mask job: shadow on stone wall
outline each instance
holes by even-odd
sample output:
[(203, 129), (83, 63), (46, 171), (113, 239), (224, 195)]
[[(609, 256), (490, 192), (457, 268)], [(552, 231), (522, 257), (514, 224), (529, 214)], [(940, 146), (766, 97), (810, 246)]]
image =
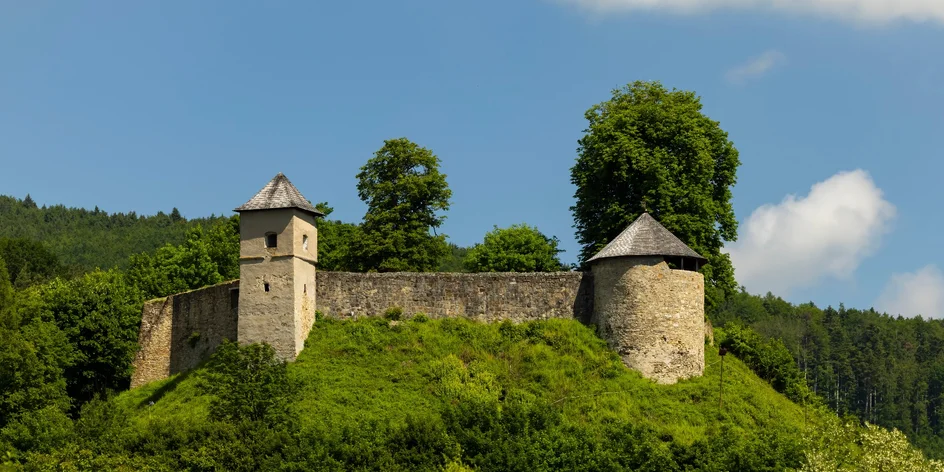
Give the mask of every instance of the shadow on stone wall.
[(236, 340), (238, 316), (231, 289), (238, 289), (238, 282), (229, 282), (196, 291), (180, 294), (173, 296), (173, 320), (171, 332), (170, 374), (182, 372), (193, 368), (212, 354), (224, 339)]
[(592, 319), (594, 296), (593, 287), (594, 289), (592, 273), (584, 273), (580, 281), (576, 296), (573, 305), (573, 311), (575, 319), (586, 325), (591, 324)]

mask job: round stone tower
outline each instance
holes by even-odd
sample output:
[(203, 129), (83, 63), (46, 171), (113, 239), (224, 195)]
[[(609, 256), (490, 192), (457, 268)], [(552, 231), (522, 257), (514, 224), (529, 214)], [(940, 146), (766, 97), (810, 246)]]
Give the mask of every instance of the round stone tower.
[(594, 283), (594, 305), (592, 319), (600, 335), (621, 357), (624, 364), (658, 383), (671, 384), (681, 379), (704, 375), (704, 277), (696, 270), (707, 261), (676, 237), (647, 213), (643, 214), (589, 261)]

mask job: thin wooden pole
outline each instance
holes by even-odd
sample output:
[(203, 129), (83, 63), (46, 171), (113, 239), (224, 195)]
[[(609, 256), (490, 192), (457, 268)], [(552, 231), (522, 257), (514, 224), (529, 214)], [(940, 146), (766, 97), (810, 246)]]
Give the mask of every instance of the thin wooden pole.
[(727, 353), (727, 349), (722, 346), (719, 350), (719, 354), (721, 357), (721, 367), (719, 383), (719, 409), (723, 408), (723, 365), (724, 365), (723, 361)]
[(724, 357), (729, 351), (723, 347), (719, 349), (717, 353), (721, 355), (721, 377), (718, 383), (718, 409), (720, 410), (724, 405)]

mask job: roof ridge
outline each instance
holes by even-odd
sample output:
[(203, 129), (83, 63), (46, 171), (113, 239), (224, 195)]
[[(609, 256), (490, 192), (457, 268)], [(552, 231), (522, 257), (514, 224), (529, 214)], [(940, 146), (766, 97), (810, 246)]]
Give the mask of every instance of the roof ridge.
[(645, 211), (639, 216), (633, 222), (587, 262), (610, 257), (643, 256), (672, 256), (689, 257), (706, 261), (706, 259), (688, 246), (653, 217)]
[(316, 209), (291, 182), (285, 174), (280, 172), (272, 179), (248, 201), (233, 211), (240, 212), (244, 211), (289, 208), (296, 208), (313, 214), (317, 216), (324, 216), (324, 214)]

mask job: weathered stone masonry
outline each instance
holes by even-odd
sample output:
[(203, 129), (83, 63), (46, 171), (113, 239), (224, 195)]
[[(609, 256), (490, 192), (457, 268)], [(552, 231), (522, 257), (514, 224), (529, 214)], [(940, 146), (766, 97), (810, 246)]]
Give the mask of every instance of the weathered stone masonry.
[[(325, 315), (340, 318), (355, 316), (381, 316), (388, 308), (400, 307), (407, 316), (422, 312), (431, 318), (465, 317), (482, 321), (513, 320), (517, 322), (553, 318), (589, 320), (592, 307), (591, 274), (581, 272), (462, 274), (440, 273), (361, 273), (319, 272), (317, 276), (317, 306)], [(150, 301), (145, 304), (139, 343), (141, 347), (134, 362), (132, 388), (191, 369), (209, 356), (224, 339), (237, 340), (238, 309), (237, 305), (239, 281), (232, 281), (223, 284)]]
[(406, 315), (423, 313), (432, 318), (453, 317), (464, 317), (481, 321), (512, 320), (516, 322), (552, 318), (580, 319), (588, 322), (592, 309), (592, 283), (590, 274), (578, 272), (536, 273), (489, 273), (475, 274), (453, 273), (359, 273), (319, 272), (317, 276), (317, 307), (324, 315), (341, 318), (356, 316), (379, 316), (392, 307), (400, 307)]
[(209, 356), (224, 339), (236, 340), (237, 331), (237, 296), (238, 280), (221, 284), (144, 303), (142, 322), (139, 334), (139, 350), (136, 355), (131, 383), (132, 388), (193, 368)]
[(670, 269), (661, 257), (647, 257), (629, 258), (605, 258), (594, 265), (593, 272), (598, 282), (596, 287), (593, 323), (598, 327), (598, 333), (621, 357), (627, 366), (660, 383), (674, 383), (679, 379), (703, 375), (704, 367), (705, 324), (704, 319), (704, 280), (702, 274), (696, 272)]

